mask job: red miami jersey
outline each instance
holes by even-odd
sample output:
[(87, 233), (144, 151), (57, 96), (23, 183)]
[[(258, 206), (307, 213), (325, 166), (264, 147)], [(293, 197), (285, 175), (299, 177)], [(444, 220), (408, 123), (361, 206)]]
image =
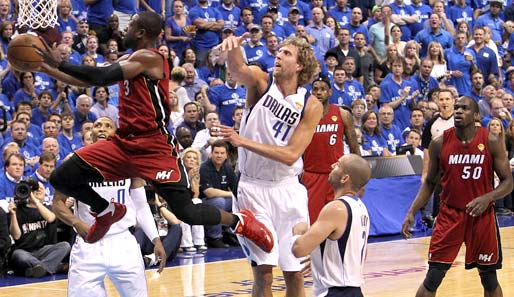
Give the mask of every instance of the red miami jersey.
[(470, 201), (493, 190), (493, 166), (492, 159), (489, 148), (488, 137), (489, 133), (486, 128), (479, 127), (473, 139), (469, 144), (465, 145), (458, 138), (455, 133), (455, 128), (451, 128), (444, 131), (443, 138), (443, 144), (441, 154), (440, 165), (443, 174), (441, 178), (442, 191), (441, 196), (441, 201), (454, 208), (464, 210)]
[(344, 153), (343, 134), (344, 136), (344, 127), (339, 106), (334, 105), (330, 105), (329, 110), (316, 127), (316, 130), (310, 143), (304, 153), (304, 170), (309, 172), (318, 173), (330, 173), (332, 169), (331, 165), (335, 163)]
[[(135, 135), (145, 134), (159, 130), (163, 134), (168, 134), (168, 126), (170, 117), (169, 94), (169, 65), (163, 57), (163, 64), (164, 78), (159, 80), (150, 79), (143, 74), (139, 75), (129, 80), (124, 80), (119, 82), (119, 125), (118, 134), (124, 136), (132, 134)], [(159, 53), (156, 49), (148, 49), (154, 52)]]

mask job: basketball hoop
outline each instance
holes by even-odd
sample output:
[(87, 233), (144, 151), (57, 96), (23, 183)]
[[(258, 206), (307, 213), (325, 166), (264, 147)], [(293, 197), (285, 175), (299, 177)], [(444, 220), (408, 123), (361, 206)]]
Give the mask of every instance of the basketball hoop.
[(18, 19), (17, 21), (20, 27), (26, 26), (32, 29), (44, 29), (50, 27), (54, 27), (57, 23), (57, 0), (19, 0), (18, 2), (19, 8)]

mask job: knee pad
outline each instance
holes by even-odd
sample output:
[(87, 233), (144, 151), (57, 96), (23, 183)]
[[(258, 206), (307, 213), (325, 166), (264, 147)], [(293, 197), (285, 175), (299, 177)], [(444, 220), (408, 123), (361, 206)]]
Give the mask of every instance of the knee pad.
[(424, 286), (427, 290), (431, 292), (435, 292), (440, 285), (447, 271), (448, 270), (443, 270), (436, 268), (429, 268), (425, 279), (423, 283)]
[(484, 271), (480, 271), (479, 273), (482, 285), (486, 291), (490, 292), (495, 291), (499, 284), (497, 278), (496, 270), (486, 270)]

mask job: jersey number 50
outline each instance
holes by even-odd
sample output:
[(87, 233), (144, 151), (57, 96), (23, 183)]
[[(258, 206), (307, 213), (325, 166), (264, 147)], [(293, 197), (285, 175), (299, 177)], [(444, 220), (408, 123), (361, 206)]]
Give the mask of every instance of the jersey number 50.
[(461, 176), (462, 179), (466, 180), (471, 178), (475, 180), (478, 180), (481, 176), (482, 171), (482, 167), (474, 167), (473, 170), (471, 166), (464, 166), (463, 169), (463, 173)]

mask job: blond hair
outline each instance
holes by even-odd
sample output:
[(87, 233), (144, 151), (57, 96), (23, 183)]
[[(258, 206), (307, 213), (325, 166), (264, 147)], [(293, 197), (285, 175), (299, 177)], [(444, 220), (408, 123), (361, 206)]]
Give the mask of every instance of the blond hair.
[(298, 75), (298, 85), (301, 86), (305, 85), (311, 82), (316, 74), (317, 64), (317, 60), (315, 56), (311, 46), (305, 39), (298, 37), (289, 37), (282, 42), (281, 47), (291, 45), (297, 48), (297, 63), (303, 67), (303, 68)]
[(190, 153), (196, 154), (197, 158), (197, 165), (200, 166), (201, 159), (201, 155), (200, 151), (194, 148), (190, 147), (189, 147), (184, 150), (183, 150), (181, 154), (181, 158), (184, 159), (187, 154)]
[(4, 146), (2, 153), (2, 157), (4, 161), (7, 160), (8, 156), (12, 154), (13, 153), (8, 151), (11, 149), (17, 149), (19, 153), (20, 149), (19, 145), (15, 142), (10, 142)]

